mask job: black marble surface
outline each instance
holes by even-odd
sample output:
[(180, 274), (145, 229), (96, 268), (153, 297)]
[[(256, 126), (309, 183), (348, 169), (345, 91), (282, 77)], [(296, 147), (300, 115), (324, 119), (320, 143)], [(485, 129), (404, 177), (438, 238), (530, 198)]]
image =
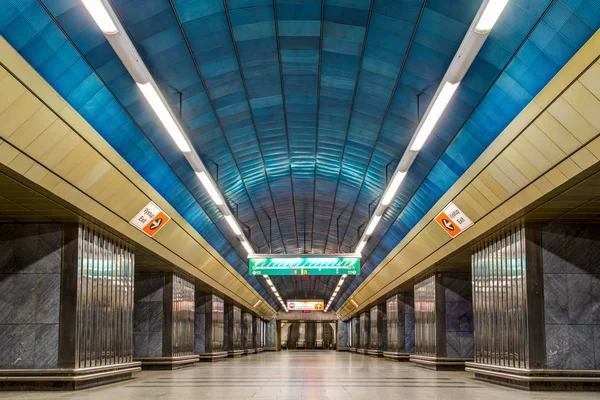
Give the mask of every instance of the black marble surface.
[(600, 225), (577, 223), (549, 223), (542, 227), (542, 255), (544, 294), (544, 307), (547, 368), (564, 369), (600, 369)]
[(446, 357), (457, 358), (472, 358), (474, 355), (474, 331), (473, 322), (471, 273), (449, 273), (444, 275), (442, 282), (445, 289), (444, 293), (445, 297)]
[(134, 326), (133, 325), (134, 355), (135, 358), (149, 357), (162, 357), (163, 347), (164, 292), (165, 280), (164, 273), (160, 272), (155, 273), (136, 273), (134, 280), (135, 289), (134, 292)]
[(62, 247), (62, 226), (58, 224), (0, 224), (0, 368), (56, 368), (58, 359), (58, 344)]

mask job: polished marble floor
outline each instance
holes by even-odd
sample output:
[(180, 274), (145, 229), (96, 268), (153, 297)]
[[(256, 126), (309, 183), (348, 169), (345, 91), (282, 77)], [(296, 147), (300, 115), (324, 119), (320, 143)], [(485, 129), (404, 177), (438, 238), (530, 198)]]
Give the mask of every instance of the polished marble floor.
[(435, 372), (419, 368), (410, 363), (401, 363), (350, 353), (286, 351), (277, 353), (265, 353), (213, 363), (202, 363), (190, 368), (174, 371), (144, 371), (135, 375), (135, 379), (112, 385), (75, 392), (0, 392), (0, 399), (109, 399), (113, 400), (136, 399), (212, 399), (288, 399), (292, 400), (355, 399), (375, 400), (380, 399), (482, 399), (487, 400), (556, 399), (600, 399), (599, 393), (554, 393), (543, 392), (531, 393), (484, 383), (472, 379), (472, 375), (462, 372)]

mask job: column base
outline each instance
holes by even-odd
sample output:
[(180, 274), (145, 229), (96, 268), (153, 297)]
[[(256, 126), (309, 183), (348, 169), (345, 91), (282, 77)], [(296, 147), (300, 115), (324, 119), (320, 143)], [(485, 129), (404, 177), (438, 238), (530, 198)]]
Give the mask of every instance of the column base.
[(561, 370), (539, 369), (524, 369), (491, 365), (472, 362), (467, 362), (465, 370), (474, 374), (476, 379), (487, 382), (529, 391), (600, 391), (600, 370)]
[(351, 348), (343, 347), (339, 347), (338, 346), (337, 351), (344, 352), (349, 352), (353, 350)]
[(256, 349), (244, 349), (244, 353), (245, 355), (254, 354), (256, 353)]
[(232, 350), (227, 352), (228, 357), (237, 358), (235, 357), (240, 357), (244, 355), (244, 351), (243, 349), (240, 349), (236, 350)]
[(198, 355), (185, 355), (187, 356), (167, 357), (151, 357), (135, 358), (134, 361), (139, 361), (143, 370), (173, 370), (188, 367), (198, 362)]
[(265, 351), (270, 351), (275, 352), (277, 351), (276, 347), (266, 347), (262, 349)]
[(368, 352), (366, 351), (368, 350), (364, 349), (357, 348), (356, 351), (356, 353), (361, 354), (365, 354)]
[(12, 390), (16, 391), (49, 390), (60, 391), (84, 389), (131, 379), (133, 373), (141, 371), (141, 362), (131, 362), (120, 364), (95, 367), (68, 369), (4, 369), (0, 370), (0, 391), (8, 391)]
[(410, 353), (390, 352), (383, 352), (383, 357), (386, 358), (393, 360), (400, 361), (410, 361), (410, 357), (411, 355)]
[(438, 357), (434, 357), (418, 355), (410, 355), (410, 362), (413, 362), (419, 366), (424, 368), (441, 371), (464, 371), (466, 362), (473, 361), (473, 359), (469, 358), (460, 358)]
[(261, 353), (265, 350), (262, 348), (257, 348), (256, 351), (256, 353)]
[(202, 353), (198, 354), (199, 360), (201, 362), (212, 362), (220, 360), (228, 357), (228, 352), (226, 351), (220, 351), (222, 352)]
[(357, 349), (355, 347), (351, 347), (350, 349), (349, 347), (349, 351), (355, 353), (357, 352)]
[(367, 354), (371, 356), (379, 357), (383, 357), (383, 350), (379, 350), (369, 349), (368, 351), (367, 349)]

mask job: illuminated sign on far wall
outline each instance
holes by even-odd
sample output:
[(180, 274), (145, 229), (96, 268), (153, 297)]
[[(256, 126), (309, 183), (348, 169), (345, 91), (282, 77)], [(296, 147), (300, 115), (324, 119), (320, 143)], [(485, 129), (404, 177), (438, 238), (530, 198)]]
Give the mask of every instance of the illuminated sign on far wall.
[(326, 256), (322, 255), (278, 256), (277, 255), (253, 255), (249, 256), (249, 269), (251, 275), (276, 275), (280, 276), (301, 275), (356, 275), (360, 273), (360, 257), (348, 257), (340, 255), (334, 255)]
[(324, 311), (324, 301), (314, 300), (287, 300), (287, 306), (288, 310), (293, 311), (293, 310), (310, 311)]

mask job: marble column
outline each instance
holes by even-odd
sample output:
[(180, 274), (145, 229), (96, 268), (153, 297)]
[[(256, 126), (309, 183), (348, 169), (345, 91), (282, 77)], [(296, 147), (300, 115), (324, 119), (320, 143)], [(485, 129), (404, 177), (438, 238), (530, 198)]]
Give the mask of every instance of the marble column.
[(351, 346), (350, 334), (351, 320), (347, 321), (337, 320), (337, 351), (349, 351)]
[(242, 344), (242, 313), (240, 308), (234, 305), (226, 305), (225, 309), (226, 313), (223, 324), (227, 326), (224, 330), (224, 350), (226, 350), (229, 357), (238, 357), (244, 355), (244, 350)]
[(410, 361), (431, 369), (463, 370), (466, 361), (472, 361), (474, 352), (472, 304), (471, 273), (463, 273), (445, 272), (434, 274), (416, 284), (414, 288), (415, 310), (415, 354), (410, 356)]
[(253, 316), (253, 345), (256, 353), (259, 353), (263, 351), (263, 348), (261, 343), (262, 331), (262, 320), (257, 316)]
[(265, 351), (277, 351), (277, 342), (276, 344), (277, 336), (277, 322), (275, 317), (269, 321), (266, 321), (265, 326)]
[(370, 333), (371, 329), (370, 322), (370, 311), (366, 311), (360, 315), (359, 324), (359, 334), (360, 340), (359, 345), (357, 349), (357, 353), (366, 354), (370, 346)]
[(383, 355), (387, 342), (387, 327), (385, 309), (385, 305), (381, 304), (372, 307), (370, 311), (370, 332), (369, 347), (367, 351), (367, 354), (378, 357)]
[(360, 317), (358, 316), (351, 319), (351, 344), (350, 351), (353, 352), (357, 352), (360, 347)]
[(323, 332), (324, 326), (323, 328), (323, 323), (317, 321), (315, 329), (316, 328), (315, 333), (316, 331), (315, 340), (315, 348), (320, 348), (321, 350), (324, 346), (323, 337)]
[(289, 333), (291, 325), (291, 323), (287, 322), (285, 323), (281, 323), (280, 334), (280, 343), (281, 349), (287, 349), (289, 348), (288, 343)]
[(194, 355), (193, 342), (194, 330), (194, 314), (193, 303), (195, 287), (190, 280), (172, 272), (137, 272), (135, 276), (134, 309), (134, 359), (142, 363), (142, 369), (175, 369), (192, 365), (198, 361), (198, 356)]
[(530, 390), (566, 390), (599, 389), (600, 382), (600, 225), (594, 224), (553, 222), (548, 224), (518, 223), (480, 242), (474, 249), (472, 260), (476, 346), (474, 363), (467, 363), (467, 371), (473, 372), (478, 379)]
[(388, 339), (386, 351), (384, 351), (384, 357), (401, 361), (408, 361), (411, 354), (414, 353), (414, 327), (414, 302), (412, 294), (405, 292), (393, 296), (387, 299), (386, 304), (387, 334)]
[(133, 249), (126, 243), (93, 225), (61, 224), (1, 224), (0, 232), (0, 389), (41, 390), (45, 389), (64, 390), (80, 389), (130, 378), (132, 373), (140, 370), (140, 363), (133, 361), (133, 303), (134, 261)]
[(200, 361), (214, 361), (228, 357), (228, 353), (224, 348), (224, 327), (225, 307), (223, 299), (213, 294), (207, 294), (197, 293), (195, 301), (195, 329), (194, 351), (199, 357)]
[(299, 333), (297, 342), (296, 343), (296, 349), (301, 349), (299, 348), (305, 349), (306, 347), (306, 323), (304, 322), (300, 322), (299, 324), (299, 328), (298, 333)]
[(241, 318), (242, 326), (242, 346), (245, 355), (253, 354), (257, 351), (254, 346), (253, 325), (253, 316), (250, 312), (242, 311), (242, 320)]

